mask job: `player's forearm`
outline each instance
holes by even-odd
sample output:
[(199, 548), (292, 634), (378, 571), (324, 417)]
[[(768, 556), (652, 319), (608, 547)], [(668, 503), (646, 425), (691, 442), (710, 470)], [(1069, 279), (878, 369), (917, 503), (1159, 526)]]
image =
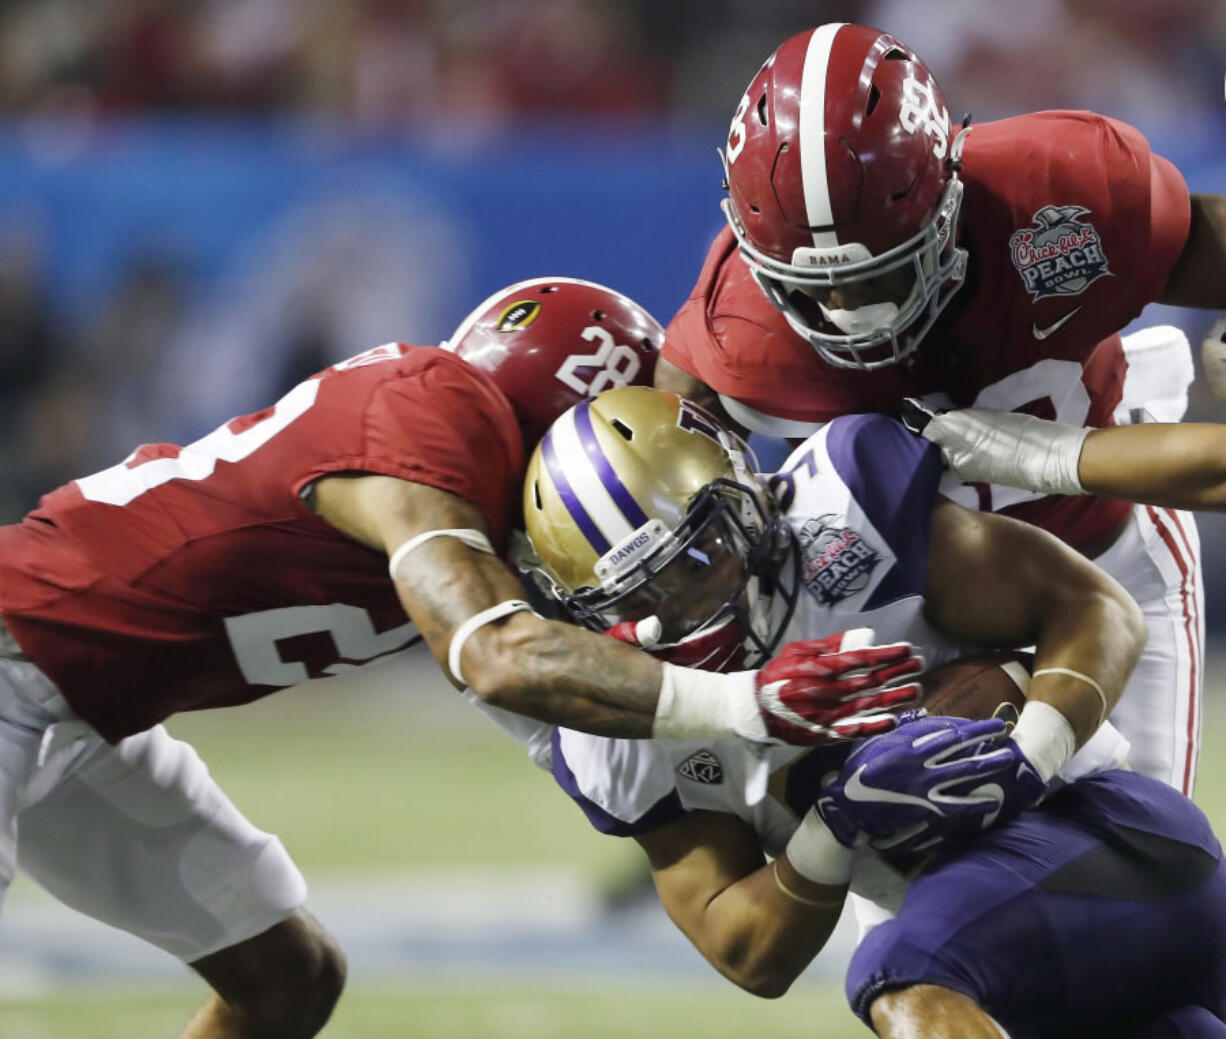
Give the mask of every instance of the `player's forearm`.
[(511, 618), (500, 630), (491, 630), (466, 666), (466, 677), (475, 693), (488, 703), (556, 725), (587, 732), (621, 738), (650, 738), (659, 703), (664, 665), (652, 657), (621, 642), (569, 625), (528, 616)]
[(724, 890), (707, 904), (698, 921), (689, 929), (678, 920), (696, 947), (719, 972), (740, 987), (763, 998), (781, 997), (824, 946), (838, 921), (846, 889), (815, 885), (791, 869), (785, 856), (773, 864), (764, 866)]
[(935, 416), (923, 427), (923, 435), (941, 447), (947, 465), (965, 481), (996, 483), (1049, 494), (1091, 493), (1153, 505), (1206, 510), (1226, 510), (1226, 426), (1211, 424), (1154, 424), (1091, 430), (1021, 414), (971, 408)]
[(1198, 510), (1226, 510), (1226, 426), (1214, 424), (1178, 424), (1141, 425), (1092, 431), (1084, 440), (1077, 471), (1082, 484), (1087, 492), (1155, 505)]

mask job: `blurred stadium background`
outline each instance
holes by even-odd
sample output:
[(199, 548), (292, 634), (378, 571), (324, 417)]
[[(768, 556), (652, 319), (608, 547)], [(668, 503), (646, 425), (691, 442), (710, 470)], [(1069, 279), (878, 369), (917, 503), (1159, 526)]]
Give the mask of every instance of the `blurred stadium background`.
[[(936, 72), (954, 111), (983, 120), (1044, 107), (1089, 107), (1137, 124), (1197, 189), (1226, 191), (1222, 74), (1226, 59), (1226, 9), (1219, 0), (830, 0), (620, 0), (10, 0), (0, 5), (0, 521), (16, 520), (49, 487), (115, 462), (140, 441), (193, 439), (228, 417), (266, 404), (301, 376), (384, 340), (436, 343), (489, 291), (528, 276), (566, 273), (621, 288), (667, 321), (688, 293), (720, 216), (717, 147), (745, 83), (777, 42), (816, 21), (864, 20), (906, 39)], [(239, 711), (178, 719), (172, 730), (195, 743), (236, 801), (262, 826), (279, 832), (312, 881), (314, 906), (350, 948), (351, 988), (326, 1036), (602, 1037), (632, 1033), (830, 1037), (863, 1034), (842, 1005), (838, 983), (845, 941), (778, 1003), (757, 1002), (718, 980), (650, 902), (632, 898), (635, 848), (598, 835), (518, 750), (444, 689), (421, 657), (368, 676), (290, 693)], [(0, 1035), (7, 1039), (174, 1034), (204, 992), (179, 966), (59, 909), (28, 884), (17, 884), (0, 931)], [(1226, 766), (1221, 667), (1210, 667), (1207, 736), (1198, 798), (1226, 829)], [(1226, 543), (1220, 517), (1203, 523), (1211, 634), (1226, 625)], [(1196, 344), (1213, 317), (1153, 309), (1141, 323), (1179, 322)], [(1223, 407), (1197, 388), (1191, 415), (1221, 420)]]

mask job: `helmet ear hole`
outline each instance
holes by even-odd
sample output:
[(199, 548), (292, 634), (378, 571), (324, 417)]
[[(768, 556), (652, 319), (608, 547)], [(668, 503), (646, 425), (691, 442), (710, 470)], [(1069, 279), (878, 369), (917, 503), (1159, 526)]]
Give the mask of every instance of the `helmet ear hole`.
[(881, 93), (879, 89), (874, 85), (870, 85), (870, 90), (865, 112), (866, 116), (871, 116), (880, 101)]
[(537, 510), (540, 511), (543, 509), (542, 497), (541, 496), (539, 480), (534, 480), (532, 486), (534, 503)]

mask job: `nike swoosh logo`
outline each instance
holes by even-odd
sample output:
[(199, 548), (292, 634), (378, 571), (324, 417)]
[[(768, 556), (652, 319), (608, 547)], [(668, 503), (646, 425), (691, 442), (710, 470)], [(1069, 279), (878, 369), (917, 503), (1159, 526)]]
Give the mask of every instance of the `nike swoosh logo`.
[(903, 804), (921, 807), (938, 815), (942, 814), (938, 808), (925, 798), (870, 786), (862, 782), (861, 775), (868, 765), (863, 765), (848, 779), (844, 786), (844, 793), (848, 800), (865, 803), (880, 803)]
[(1056, 332), (1074, 316), (1082, 307), (1078, 306), (1064, 315), (1052, 324), (1044, 328), (1040, 328), (1037, 324), (1032, 324), (1032, 332), (1035, 339), (1040, 341), (1044, 340)]

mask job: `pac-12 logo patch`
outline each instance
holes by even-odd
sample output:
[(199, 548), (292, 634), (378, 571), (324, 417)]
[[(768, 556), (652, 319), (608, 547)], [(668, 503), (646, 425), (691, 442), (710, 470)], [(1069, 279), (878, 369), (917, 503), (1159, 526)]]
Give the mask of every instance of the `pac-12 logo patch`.
[(520, 330), (531, 324), (537, 317), (541, 310), (541, 302), (534, 300), (521, 300), (508, 305), (499, 316), (496, 325), (497, 332), (510, 332)]
[(854, 529), (834, 525), (835, 515), (825, 515), (807, 521), (798, 532), (803, 561), (803, 581), (823, 605), (832, 605), (864, 589), (880, 559), (879, 554), (867, 544)]
[(705, 748), (694, 753), (677, 766), (677, 772), (683, 777), (704, 785), (718, 785), (722, 783), (724, 778), (724, 772), (721, 763), (714, 753)]
[(1081, 218), (1091, 211), (1079, 205), (1052, 206), (1048, 205), (1035, 212), (1030, 227), (1018, 229), (1010, 237), (1009, 244), (1012, 261), (1034, 302), (1044, 298), (1078, 295), (1100, 278), (1111, 274), (1100, 236), (1094, 226)]

